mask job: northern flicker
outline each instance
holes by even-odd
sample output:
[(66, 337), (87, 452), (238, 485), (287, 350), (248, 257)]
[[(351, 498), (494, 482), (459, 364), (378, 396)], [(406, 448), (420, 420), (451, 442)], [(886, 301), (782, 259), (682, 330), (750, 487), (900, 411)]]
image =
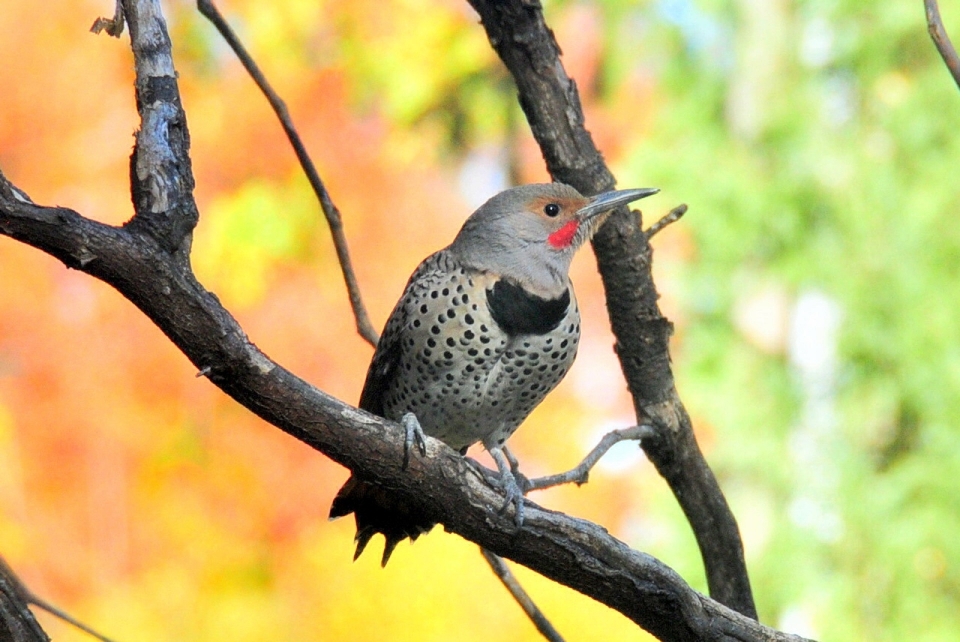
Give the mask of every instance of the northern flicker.
[[(410, 435), (421, 430), (464, 454), (469, 446), (481, 442), (497, 463), (506, 506), (515, 504), (517, 524), (522, 521), (522, 494), (502, 450), (507, 439), (563, 377), (574, 361), (580, 336), (580, 316), (568, 272), (574, 253), (593, 235), (613, 208), (657, 193), (657, 189), (628, 189), (586, 198), (565, 183), (524, 185), (496, 194), (470, 216), (450, 246), (426, 258), (414, 272), (388, 320), (367, 373), (359, 408), (403, 424)], [(357, 526), (355, 560), (375, 533), (384, 533), (386, 543), (382, 562), (384, 566), (396, 545), (405, 538), (415, 539), (432, 528), (433, 521), (407, 506), (375, 484), (352, 476), (338, 493), (330, 512), (331, 519), (354, 513)]]

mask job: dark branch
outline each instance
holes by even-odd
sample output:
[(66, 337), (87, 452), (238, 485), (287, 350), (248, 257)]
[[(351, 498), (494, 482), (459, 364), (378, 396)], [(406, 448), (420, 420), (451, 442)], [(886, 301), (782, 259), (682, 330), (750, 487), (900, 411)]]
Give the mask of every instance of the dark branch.
[[(48, 612), (58, 618), (70, 624), (84, 632), (104, 642), (112, 642), (110, 639), (74, 618), (67, 613), (33, 594), (0, 555), (0, 582), (13, 589), (18, 601), (22, 603), (25, 610), (27, 604), (31, 604)], [(4, 639), (1, 635), (0, 639)]]
[(687, 212), (688, 208), (687, 204), (682, 204), (670, 210), (670, 212), (648, 228), (645, 234), (648, 240), (669, 225), (677, 221)]
[(693, 591), (676, 573), (652, 557), (630, 549), (597, 525), (527, 504), (525, 526), (518, 531), (510, 519), (497, 513), (503, 499), (468, 461), (437, 440), (427, 437), (427, 456), (411, 458), (409, 468), (403, 470), (404, 430), (398, 425), (352, 407), (320, 391), (273, 362), (249, 341), (233, 317), (198, 283), (188, 267), (163, 249), (155, 239), (87, 219), (69, 209), (35, 206), (0, 175), (0, 232), (47, 252), (70, 266), (107, 282), (138, 306), (212, 382), (254, 413), (364, 477), (371, 478), (423, 510), (446, 529), (614, 608), (663, 640), (798, 640), (767, 628)]
[(121, 0), (116, 0), (115, 5), (115, 12), (113, 18), (98, 17), (95, 21), (90, 30), (93, 34), (98, 34), (103, 31), (113, 37), (118, 38), (122, 35), (125, 23), (122, 4)]
[(39, 625), (29, 608), (30, 594), (16, 575), (0, 556), (0, 640), (15, 642), (49, 642), (49, 638)]
[[(189, 235), (196, 213), (187, 153), (186, 123), (179, 108), (176, 83), (162, 80), (173, 78), (172, 64), (165, 68), (170, 46), (156, 0), (123, 1), (133, 40), (138, 73), (138, 104), (143, 120), (133, 164), (135, 218), (121, 229), (93, 221), (69, 209), (37, 206), (0, 174), (0, 233), (38, 248), (73, 267), (110, 284), (146, 314), (211, 382), (257, 415), (366, 478), (370, 478), (463, 537), (614, 608), (663, 640), (799, 640), (768, 628), (692, 590), (675, 572), (650, 556), (631, 549), (597, 525), (527, 504), (527, 517), (522, 530), (497, 512), (502, 498), (467, 460), (437, 440), (427, 438), (427, 453), (403, 467), (404, 431), (396, 424), (361, 411), (325, 394), (276, 364), (250, 342), (234, 318), (196, 280), (188, 265)], [(156, 83), (166, 92), (161, 97), (150, 88)]]
[(372, 346), (377, 346), (378, 333), (371, 323), (365, 308), (352, 264), (340, 213), (331, 198), (294, 125), (284, 102), (271, 87), (266, 78), (211, 0), (198, 0), (197, 4), (199, 12), (210, 20), (230, 46), (272, 107), (288, 138), (319, 202), (330, 229), (355, 319), (358, 333)]
[(936, 47), (956, 83), (960, 88), (960, 59), (943, 25), (937, 0), (924, 0), (926, 14), (929, 33)]
[[(715, 599), (753, 618), (757, 617), (737, 524), (713, 474), (698, 447), (688, 415), (676, 391), (670, 365), (668, 342), (673, 327), (660, 311), (657, 292), (651, 276), (651, 248), (637, 216), (620, 207), (597, 233), (593, 243), (606, 293), (606, 301), (616, 342), (615, 346), (633, 399), (639, 424), (651, 423), (658, 428), (658, 438), (642, 440), (648, 456), (666, 479), (691, 524), (704, 561), (710, 593)], [(612, 188), (615, 180), (585, 127), (577, 87), (561, 65), (559, 48), (543, 17), (539, 2), (527, 0), (469, 0), (480, 16), (490, 41), (516, 82), (520, 102), (552, 176), (590, 195)]]
[(520, 584), (501, 557), (481, 547), (481, 553), (499, 579), (518, 603), (543, 637), (550, 642), (564, 642), (562, 637), (536, 605)]
[(624, 440), (640, 440), (655, 434), (655, 430), (652, 426), (642, 425), (620, 430), (614, 430), (606, 434), (597, 445), (583, 460), (579, 465), (564, 473), (560, 473), (529, 480), (527, 486), (527, 490), (539, 490), (573, 482), (580, 485), (588, 481), (589, 474), (592, 469), (611, 447)]

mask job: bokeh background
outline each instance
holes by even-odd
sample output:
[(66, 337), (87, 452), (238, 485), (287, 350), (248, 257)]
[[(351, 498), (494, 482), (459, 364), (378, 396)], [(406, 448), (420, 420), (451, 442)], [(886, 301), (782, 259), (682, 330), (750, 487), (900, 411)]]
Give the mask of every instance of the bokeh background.
[[(740, 523), (761, 617), (766, 623), (826, 640), (956, 640), (960, 621), (960, 95), (927, 37), (922, 0), (585, 0), (546, 2), (546, 12), (583, 99), (589, 128), (623, 187), (657, 186), (663, 194), (643, 203), (648, 224), (682, 201), (690, 214), (655, 237), (656, 276), (665, 312), (677, 326), (672, 348), (679, 389)], [(324, 517), (347, 471), (249, 414), (203, 379), (152, 324), (110, 288), (10, 239), (0, 238), (0, 551), (36, 592), (118, 640), (538, 640), (538, 636), (471, 545), (440, 530), (398, 550), (383, 571), (376, 550), (351, 563), (353, 523)], [(418, 260), (449, 242), (470, 210), (508, 184), (547, 179), (507, 78), (467, 3), (453, 0), (222, 0), (220, 5), (285, 98), (344, 218), (359, 280), (376, 326), (381, 325)], [(219, 38), (187, 0), (166, 3), (192, 142), (201, 218), (192, 254), (196, 272), (268, 354), (322, 389), (355, 402), (371, 350), (356, 334), (329, 235), (292, 153), (265, 102)], [(39, 203), (65, 205), (104, 222), (121, 223), (131, 215), (126, 166), (136, 121), (129, 43), (86, 32), (95, 17), (113, 13), (109, 0), (3, 1), (0, 8), (0, 169)], [(614, 355), (594, 260), (586, 250), (573, 266), (586, 332), (577, 365), (511, 442), (529, 475), (573, 466), (604, 431), (631, 424), (631, 407)], [(634, 445), (620, 445), (583, 486), (542, 493), (537, 502), (602, 524), (617, 536), (668, 563), (701, 591), (706, 587), (696, 546), (669, 490)], [(648, 640), (625, 617), (520, 568), (516, 573), (567, 640)], [(41, 613), (42, 623), (57, 641), (85, 640), (85, 636)], [(960, 1), (942, 0), (947, 28), (960, 39)]]

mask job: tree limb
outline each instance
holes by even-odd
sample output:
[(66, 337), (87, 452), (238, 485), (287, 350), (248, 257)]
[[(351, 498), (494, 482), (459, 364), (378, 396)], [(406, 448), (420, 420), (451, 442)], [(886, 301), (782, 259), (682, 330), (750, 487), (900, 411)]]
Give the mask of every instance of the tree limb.
[[(671, 369), (668, 343), (673, 326), (661, 313), (651, 272), (652, 252), (647, 235), (643, 233), (639, 217), (622, 208), (614, 212), (594, 237), (593, 244), (606, 293), (606, 301), (616, 342), (615, 346), (634, 403), (638, 424), (651, 423), (659, 430), (641, 442), (647, 455), (670, 486), (693, 529), (704, 563), (711, 596), (752, 619), (757, 617), (737, 523), (697, 443), (689, 417), (677, 393)], [(552, 176), (590, 195), (613, 188), (615, 181), (586, 128), (575, 82), (567, 76), (560, 60), (560, 50), (536, 0), (468, 0), (478, 13), (491, 43), (516, 81), (520, 102)]]
[(69, 266), (107, 282), (141, 309), (184, 353), (218, 387), (254, 413), (364, 477), (373, 478), (394, 493), (419, 506), (446, 529), (616, 609), (662, 640), (800, 640), (763, 626), (692, 590), (676, 573), (651, 556), (631, 549), (595, 524), (543, 509), (528, 501), (524, 527), (518, 531), (510, 518), (498, 513), (502, 498), (467, 460), (438, 440), (427, 437), (427, 456), (411, 458), (409, 468), (403, 471), (404, 434), (399, 425), (359, 410), (325, 394), (272, 361), (249, 341), (235, 320), (196, 280), (188, 267), (150, 237), (90, 220), (69, 209), (34, 205), (0, 175), (0, 232), (51, 254)]
[(288, 138), (319, 202), (331, 233), (356, 323), (357, 332), (372, 346), (376, 346), (379, 337), (366, 311), (352, 264), (341, 215), (329, 194), (292, 121), (285, 103), (273, 89), (249, 53), (211, 0), (197, 0), (198, 9), (216, 28), (229, 45), (272, 107)]
[[(111, 640), (72, 616), (32, 593), (0, 555), (0, 594), (0, 600), (8, 600), (6, 607), (0, 605), (0, 627), (7, 618), (8, 609), (16, 602), (20, 611), (30, 614), (30, 620), (34, 619), (27, 606), (31, 604), (42, 609), (88, 634), (104, 642), (113, 642)], [(34, 640), (38, 634), (43, 634), (42, 640), (47, 640), (46, 635), (35, 621), (31, 625), (25, 621), (21, 623), (32, 630), (24, 640)], [(18, 625), (14, 624), (7, 629), (12, 630)], [(19, 640), (15, 633), (12, 639)], [(0, 640), (8, 639), (0, 635)]]
[(645, 233), (648, 241), (654, 236), (668, 226), (676, 222), (687, 212), (688, 208), (687, 204), (681, 204), (674, 208), (667, 214), (650, 226)]
[(562, 637), (549, 621), (522, 586), (501, 557), (481, 547), (481, 553), (497, 577), (510, 593), (536, 627), (539, 633), (550, 642), (564, 642)]
[(49, 638), (39, 625), (29, 607), (30, 595), (18, 578), (0, 556), (0, 640), (12, 642), (50, 642)]
[(925, 9), (929, 33), (934, 43), (956, 84), (960, 87), (960, 59), (943, 25), (937, 0), (924, 0)]
[(662, 640), (797, 640), (801, 638), (774, 631), (692, 590), (676, 573), (649, 555), (631, 549), (598, 526), (528, 503), (524, 527), (518, 530), (510, 519), (497, 513), (502, 499), (467, 460), (436, 439), (427, 438), (427, 455), (412, 458), (408, 469), (403, 469), (404, 433), (399, 426), (348, 405), (315, 388), (271, 360), (252, 343), (217, 298), (198, 283), (189, 266), (189, 239), (197, 214), (188, 151), (188, 137), (172, 63), (168, 65), (169, 43), (157, 0), (123, 0), (136, 60), (138, 108), (142, 122), (131, 164), (135, 215), (123, 228), (98, 223), (66, 208), (37, 206), (0, 173), (0, 232), (49, 253), (66, 264), (110, 284), (146, 314), (215, 385), (259, 416), (364, 477), (377, 479), (386, 489), (419, 506), (446, 529), (614, 608)]

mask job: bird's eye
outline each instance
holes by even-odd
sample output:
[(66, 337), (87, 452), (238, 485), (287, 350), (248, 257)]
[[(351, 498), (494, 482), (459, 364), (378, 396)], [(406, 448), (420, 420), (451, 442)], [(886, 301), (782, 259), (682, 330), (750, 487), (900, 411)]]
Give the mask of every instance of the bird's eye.
[(549, 203), (544, 208), (544, 212), (547, 216), (551, 217), (555, 217), (559, 214), (561, 210), (560, 206), (555, 203)]

